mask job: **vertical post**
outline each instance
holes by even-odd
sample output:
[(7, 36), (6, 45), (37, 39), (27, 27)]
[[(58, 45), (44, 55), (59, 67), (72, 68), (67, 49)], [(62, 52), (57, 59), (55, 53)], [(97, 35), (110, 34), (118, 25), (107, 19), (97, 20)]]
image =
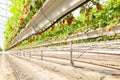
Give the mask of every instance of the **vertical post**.
[(71, 66), (74, 66), (73, 58), (71, 57), (73, 57), (72, 48), (72, 40), (70, 43), (70, 62)]
[(18, 57), (20, 53), (20, 52), (19, 50), (18, 53)]
[(43, 51), (41, 49), (41, 60), (43, 60)]
[(23, 56), (25, 56), (25, 51), (23, 51)]
[(29, 53), (29, 57), (31, 58), (31, 50)]
[(18, 55), (18, 50), (17, 52), (17, 57)]
[(21, 56), (21, 50), (20, 48), (19, 56)]

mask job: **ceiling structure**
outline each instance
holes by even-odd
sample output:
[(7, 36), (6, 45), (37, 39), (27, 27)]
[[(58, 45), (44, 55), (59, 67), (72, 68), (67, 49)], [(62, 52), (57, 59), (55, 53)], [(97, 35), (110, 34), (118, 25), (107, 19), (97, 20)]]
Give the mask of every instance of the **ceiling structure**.
[(8, 9), (10, 2), (11, 4), (11, 0), (0, 0), (0, 46), (3, 46), (4, 38), (4, 32), (7, 19), (11, 16), (10, 12), (9, 11), (9, 7)]

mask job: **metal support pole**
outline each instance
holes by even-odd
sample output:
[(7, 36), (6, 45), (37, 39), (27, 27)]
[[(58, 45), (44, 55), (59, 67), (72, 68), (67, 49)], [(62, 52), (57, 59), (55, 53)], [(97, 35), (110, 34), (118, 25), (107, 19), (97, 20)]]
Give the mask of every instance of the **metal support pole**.
[(29, 57), (31, 58), (31, 50), (29, 53)]
[(25, 56), (25, 51), (23, 51), (23, 56)]
[(20, 49), (19, 56), (21, 56), (21, 51)]
[(43, 51), (41, 51), (41, 60), (43, 60)]
[(72, 40), (70, 43), (70, 62), (71, 66), (74, 66), (73, 58), (71, 57), (73, 57), (72, 50)]
[(18, 50), (17, 52), (17, 57), (18, 55)]

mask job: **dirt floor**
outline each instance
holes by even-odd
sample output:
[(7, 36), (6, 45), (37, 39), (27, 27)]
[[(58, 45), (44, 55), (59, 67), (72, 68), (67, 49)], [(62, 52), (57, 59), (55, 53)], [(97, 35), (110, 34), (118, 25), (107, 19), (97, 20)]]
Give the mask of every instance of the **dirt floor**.
[[(42, 62), (39, 58), (38, 60), (31, 58), (21, 56), (21, 58), (19, 55), (19, 58), (25, 61), (28, 61), (36, 66), (41, 67), (43, 70), (42, 69), (41, 73), (44, 73), (46, 70), (48, 74), (49, 71), (51, 77), (53, 77), (55, 73), (56, 74), (62, 77), (57, 77), (57, 79), (53, 78), (50, 79), (51, 80), (64, 80), (61, 78), (66, 77), (63, 79), (68, 80), (120, 80), (120, 77), (110, 75), (111, 72), (110, 73), (108, 72), (103, 72), (107, 70), (108, 71), (113, 71), (112, 73), (114, 73), (114, 71), (111, 69), (103, 67), (93, 65), (80, 63), (74, 63), (79, 67), (72, 67), (69, 65), (66, 64), (70, 62), (68, 62), (64, 60), (61, 61), (61, 60), (54, 59), (54, 62), (51, 63), (51, 61), (50, 63), (51, 59), (47, 60), (49, 59), (45, 58), (44, 59)], [(59, 64), (57, 64), (56, 65), (55, 61), (61, 63)], [(63, 63), (65, 64), (61, 65)], [(46, 79), (46, 80), (50, 80), (48, 79)], [(15, 56), (14, 59), (16, 58)]]
[(15, 76), (14, 76), (12, 68), (11, 69), (10, 65), (5, 58), (5, 55), (0, 55), (0, 80), (16, 80)]
[(32, 63), (28, 62), (25, 60), (23, 60), (13, 56), (9, 56), (9, 60), (12, 62), (13, 62), (14, 65), (19, 72), (22, 72), (19, 74), (22, 74), (18, 76), (20, 76), (22, 80), (69, 80), (64, 76), (56, 74), (53, 72), (46, 69), (44, 69)]
[[(79, 62), (75, 62), (76, 67), (71, 67), (69, 61), (65, 60), (57, 59), (47, 58), (47, 57), (42, 60), (39, 59), (38, 56), (34, 57), (33, 56), (30, 58), (26, 56), (19, 56), (13, 55), (15, 56), (9, 55), (0, 55), (0, 80), (16, 80), (16, 78), (13, 71), (13, 66), (19, 74), (18, 75), (21, 79), (19, 80), (120, 80), (120, 77), (118, 76), (112, 75), (112, 73), (116, 73), (120, 71), (119, 70), (115, 70), (108, 68), (103, 67), (90, 64), (83, 63)], [(11, 62), (12, 66), (11, 68), (10, 64)], [(113, 72), (108, 72), (110, 71), (112, 71)], [(107, 72), (105, 72), (106, 70)]]

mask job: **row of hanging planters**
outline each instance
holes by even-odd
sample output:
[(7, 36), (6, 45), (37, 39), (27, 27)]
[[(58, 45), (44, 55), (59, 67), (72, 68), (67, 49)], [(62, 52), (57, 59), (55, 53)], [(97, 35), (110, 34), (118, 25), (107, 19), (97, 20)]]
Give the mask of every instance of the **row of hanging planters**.
[[(34, 16), (40, 8), (45, 1), (46, 0), (36, 0), (36, 1), (32, 3), (31, 1), (31, 4), (35, 3), (34, 4), (34, 6), (30, 5), (30, 1), (26, 1), (26, 2), (22, 7), (23, 16), (19, 18), (20, 25), (23, 29), (29, 21), (33, 18), (34, 18)], [(28, 26), (27, 28), (29, 28)]]
[[(12, 40), (13, 38), (14, 40), (14, 37), (20, 33), (20, 32), (33, 17), (34, 19), (33, 15), (34, 16), (45, 1), (46, 0), (19, 0), (15, 1), (17, 0), (12, 0), (12, 4), (8, 5), (10, 6), (10, 11), (12, 15), (13, 13), (13, 16), (7, 20), (6, 27), (6, 29), (4, 33), (5, 35), (5, 42), (4, 46), (5, 48), (9, 45)], [(10, 33), (12, 34), (9, 34)]]
[[(115, 26), (116, 28), (116, 23), (117, 25), (120, 21), (120, 0), (110, 0), (105, 3), (103, 3), (99, 2), (103, 0), (98, 1), (94, 0), (91, 0), (91, 1), (81, 7), (80, 8), (80, 14), (76, 19), (72, 13), (71, 13), (66, 16), (57, 23), (50, 28), (52, 29), (50, 29), (44, 33), (43, 34), (35, 35), (33, 35), (37, 37), (35, 39), (31, 38), (30, 39), (32, 40), (26, 40), (23, 42), (22, 42), (21, 46), (24, 46), (27, 41), (27, 45), (29, 45), (34, 43), (38, 44), (36, 43), (41, 43), (42, 41), (42, 43), (46, 41), (49, 41), (64, 40), (62, 39), (66, 40), (70, 37), (69, 36), (73, 35), (75, 36), (79, 36), (79, 33), (81, 33), (85, 34), (89, 31), (98, 29), (99, 28), (106, 28), (107, 31), (111, 31)], [(98, 33), (102, 35), (102, 31), (98, 31)], [(103, 38), (107, 38), (105, 39), (99, 39), (101, 40), (105, 40), (108, 38), (106, 37), (101, 37)], [(118, 39), (120, 35), (114, 35), (117, 36)], [(95, 40), (97, 41), (99, 38), (98, 39), (94, 38), (96, 39), (92, 41), (96, 41)], [(115, 37), (114, 39), (116, 39)], [(89, 39), (88, 40), (89, 42)], [(84, 40), (83, 41), (84, 43)]]

